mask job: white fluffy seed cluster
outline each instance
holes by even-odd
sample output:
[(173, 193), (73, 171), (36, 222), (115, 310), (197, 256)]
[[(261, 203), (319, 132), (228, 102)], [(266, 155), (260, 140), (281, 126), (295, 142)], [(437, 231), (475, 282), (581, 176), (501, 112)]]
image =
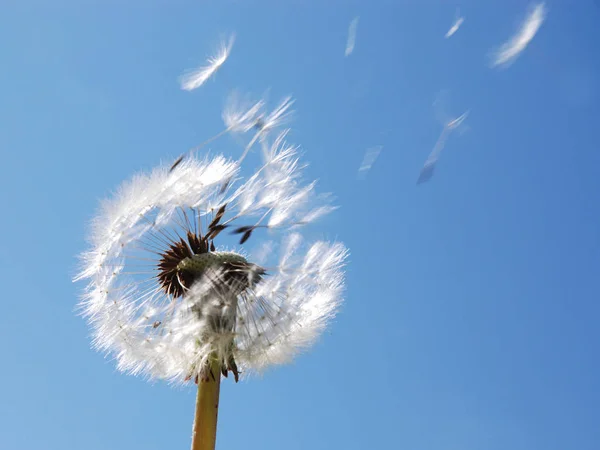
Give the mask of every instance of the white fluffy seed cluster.
[[(81, 255), (82, 268), (75, 280), (87, 280), (80, 306), (91, 327), (94, 347), (115, 359), (120, 371), (181, 383), (197, 374), (215, 354), (224, 358), (232, 356), (243, 373), (261, 371), (271, 365), (289, 362), (296, 353), (312, 345), (338, 310), (343, 290), (343, 267), (348, 252), (341, 243), (307, 242), (300, 234), (301, 226), (333, 210), (314, 191), (315, 183), (302, 184), (297, 148), (285, 142), (287, 130), (269, 138), (278, 121), (276, 116), (270, 118), (270, 130), (258, 129), (250, 141), (259, 144), (263, 160), (257, 169), (246, 176), (239, 161), (231, 161), (219, 156), (210, 159), (186, 158), (176, 168), (160, 167), (149, 173), (136, 175), (120, 187), (112, 198), (103, 202), (90, 230), (90, 249)], [(227, 213), (222, 221), (267, 227), (249, 239), (252, 251), (221, 253), (192, 258), (183, 264), (201, 264), (205, 274), (187, 290), (185, 296), (175, 299), (165, 293), (156, 276), (160, 255), (187, 230), (201, 227), (225, 204)], [(260, 263), (269, 270), (258, 283), (241, 292), (224, 293), (220, 287), (222, 276), (217, 259), (253, 263), (253, 254), (262, 255)], [(249, 111), (233, 111), (229, 105), (227, 127), (245, 134), (250, 128), (231, 126), (235, 117), (248, 121)], [(257, 245), (268, 234), (272, 240)], [(228, 325), (214, 327), (217, 320)], [(270, 246), (266, 258), (263, 245)]]

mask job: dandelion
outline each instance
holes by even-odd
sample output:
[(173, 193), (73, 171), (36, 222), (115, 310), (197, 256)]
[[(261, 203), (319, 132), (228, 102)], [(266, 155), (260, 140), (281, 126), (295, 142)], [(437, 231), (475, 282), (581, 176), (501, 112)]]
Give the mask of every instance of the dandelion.
[[(91, 327), (94, 347), (114, 358), (120, 371), (175, 383), (198, 383), (192, 449), (214, 449), (221, 376), (232, 375), (236, 382), (242, 376), (263, 371), (270, 366), (289, 362), (295, 355), (315, 342), (339, 308), (343, 286), (343, 268), (348, 250), (340, 243), (307, 241), (300, 233), (303, 225), (333, 210), (324, 197), (315, 194), (315, 183), (303, 183), (297, 147), (286, 143), (286, 130), (272, 139), (264, 137), (261, 165), (247, 176), (239, 163), (220, 156), (202, 159), (196, 156), (180, 160), (173, 168), (161, 166), (148, 173), (138, 174), (120, 187), (114, 197), (104, 202), (91, 227), (89, 250), (82, 255), (82, 268), (75, 280), (88, 280), (79, 306)], [(250, 244), (269, 234), (268, 254), (259, 246), (260, 264), (253, 261)], [(228, 243), (234, 236), (238, 244)]]
[(546, 13), (546, 8), (544, 3), (539, 3), (530, 9), (530, 12), (517, 32), (494, 53), (491, 67), (502, 66), (507, 66), (513, 63), (525, 49), (537, 33), (545, 19)]
[(221, 43), (216, 56), (209, 57), (207, 60), (207, 65), (191, 71), (180, 78), (181, 89), (189, 91), (199, 88), (201, 86), (218, 71), (228, 58), (234, 43), (235, 35), (231, 34), (227, 42), (223, 41)]

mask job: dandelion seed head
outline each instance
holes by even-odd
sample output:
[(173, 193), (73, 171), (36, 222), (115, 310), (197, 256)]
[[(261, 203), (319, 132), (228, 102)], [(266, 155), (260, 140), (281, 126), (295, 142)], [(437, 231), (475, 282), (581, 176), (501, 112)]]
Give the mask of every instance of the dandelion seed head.
[[(119, 370), (130, 374), (179, 382), (208, 377), (208, 364), (217, 360), (224, 375), (232, 373), (237, 381), (239, 375), (262, 371), (271, 365), (285, 363), (312, 344), (338, 309), (343, 292), (343, 269), (347, 251), (341, 243), (306, 242), (299, 232), (301, 225), (314, 221), (333, 210), (327, 198), (316, 194), (316, 183), (303, 183), (297, 147), (286, 143), (284, 131), (272, 140), (267, 136), (261, 143), (263, 160), (261, 166), (248, 176), (239, 163), (220, 156), (202, 159), (195, 156), (183, 159), (173, 168), (159, 167), (148, 173), (137, 174), (119, 188), (109, 200), (103, 201), (90, 229), (90, 249), (81, 255), (81, 268), (75, 280), (88, 281), (79, 305), (91, 328), (93, 347), (115, 359)], [(214, 241), (226, 243), (232, 234), (242, 242), (263, 238), (269, 232), (269, 249), (279, 248), (263, 255), (259, 266), (244, 250), (244, 246), (216, 246)]]

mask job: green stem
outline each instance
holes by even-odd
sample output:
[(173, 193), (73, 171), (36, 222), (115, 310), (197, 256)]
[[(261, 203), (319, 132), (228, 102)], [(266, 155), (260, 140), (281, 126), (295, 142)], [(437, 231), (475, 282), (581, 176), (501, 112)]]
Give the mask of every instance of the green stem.
[(210, 374), (207, 381), (198, 380), (198, 389), (196, 402), (195, 417), (193, 426), (192, 445), (191, 450), (215, 450), (220, 387), (221, 372), (217, 364), (212, 364), (211, 368), (214, 379)]

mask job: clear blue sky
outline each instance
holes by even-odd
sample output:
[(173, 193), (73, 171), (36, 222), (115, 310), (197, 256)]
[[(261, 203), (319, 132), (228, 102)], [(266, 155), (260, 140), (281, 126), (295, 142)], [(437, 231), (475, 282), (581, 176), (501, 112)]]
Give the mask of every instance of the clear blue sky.
[[(600, 123), (600, 3), (591, 0), (547, 2), (549, 17), (516, 64), (504, 70), (489, 68), (487, 54), (511, 35), (527, 10), (526, 1), (275, 1), (8, 1), (0, 5), (0, 175), (3, 295), (0, 322), (0, 449), (189, 449), (195, 391), (191, 388), (175, 388), (116, 373), (113, 363), (89, 349), (88, 326), (73, 313), (81, 286), (70, 283), (76, 269), (75, 255), (85, 248), (85, 228), (100, 200), (133, 172), (169, 160), (222, 129), (220, 109), (230, 86), (261, 95), (269, 87), (272, 100), (293, 93), (298, 111), (292, 139), (304, 148), (311, 177), (320, 178), (321, 190), (335, 192), (340, 209), (322, 223), (322, 236), (343, 240), (351, 250), (345, 307), (315, 350), (261, 378), (238, 384), (224, 382), (217, 445), (221, 449), (363, 449), (376, 448), (466, 450), (596, 449), (600, 438), (599, 288), (600, 250), (600, 149), (597, 136)], [(442, 128), (431, 105), (442, 88), (451, 92), (448, 108), (457, 114), (470, 107), (469, 131), (450, 137), (431, 181), (416, 187), (416, 178)], [(192, 94), (180, 90), (176, 79), (185, 69), (199, 65), (224, 33), (238, 33), (231, 57), (216, 78)], [(356, 178), (365, 150), (377, 144), (384, 148), (364, 181)], [(347, 28), (354, 16), (360, 16), (354, 53), (344, 58)], [(453, 20), (458, 5), (466, 21), (451, 39), (443, 39)], [(210, 148), (235, 157), (239, 150), (220, 140)]]

